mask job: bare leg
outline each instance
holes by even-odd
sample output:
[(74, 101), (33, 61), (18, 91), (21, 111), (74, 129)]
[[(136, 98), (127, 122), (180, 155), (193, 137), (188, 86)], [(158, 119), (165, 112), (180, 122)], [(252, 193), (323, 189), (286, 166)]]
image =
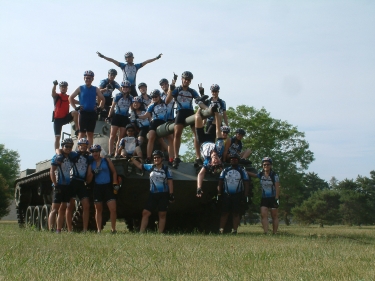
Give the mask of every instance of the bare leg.
[(163, 233), (165, 228), (166, 221), (166, 217), (167, 213), (166, 211), (164, 212), (159, 212), (159, 218), (158, 229), (159, 233)]
[(268, 208), (266, 207), (261, 207), (261, 220), (265, 235), (266, 234), (268, 233), (268, 223), (269, 225), (268, 218)]
[(247, 149), (241, 153), (241, 158), (246, 159), (250, 156), (251, 152), (251, 150), (249, 149)]
[(279, 222), (278, 215), (278, 209), (271, 209), (272, 222), (273, 226), (273, 234), (276, 234), (278, 229)]
[(216, 112), (215, 113), (215, 118), (216, 124), (220, 124), (218, 125), (216, 125), (216, 138), (223, 138), (222, 132), (221, 131), (221, 127), (220, 125), (222, 121), (222, 118), (220, 114)]
[(117, 151), (118, 148), (121, 140), (124, 136), (125, 138), (126, 133), (126, 129), (124, 127), (120, 127), (119, 129), (120, 133), (119, 131), (119, 136), (116, 143), (115, 151)]
[(144, 209), (142, 213), (142, 218), (140, 230), (141, 233), (144, 233), (148, 224), (149, 217), (151, 214), (152, 213), (145, 209)]
[(200, 159), (200, 150), (199, 143), (197, 139), (195, 128), (193, 125), (191, 128), (193, 132), (194, 136), (194, 144), (196, 155), (197, 160), (199, 157)]
[(174, 154), (174, 147), (173, 145), (174, 139), (173, 135), (170, 135), (166, 137), (166, 138), (168, 142), (168, 152), (169, 158), (173, 158)]
[(103, 208), (102, 203), (94, 203), (96, 211), (95, 216), (97, 227), (98, 232), (101, 232), (102, 228), (102, 212)]
[(59, 150), (60, 146), (60, 142), (61, 136), (55, 136), (55, 141), (54, 145), (55, 151), (58, 150)]
[(64, 222), (66, 209), (67, 207), (67, 202), (66, 204), (65, 202), (60, 204), (60, 207), (58, 211), (57, 225), (57, 229), (60, 230), (61, 230)]
[(72, 197), (66, 209), (66, 219), (68, 231), (71, 232), (73, 229), (72, 225), (72, 221), (73, 211), (75, 207), (75, 199), (73, 198)]
[(228, 218), (228, 215), (230, 214), (226, 213), (222, 213), (220, 220), (220, 229), (224, 229), (225, 226)]
[(173, 146), (174, 144), (174, 150), (175, 158), (178, 158), (179, 156), (179, 151), (181, 143), (181, 137), (183, 129), (183, 125), (182, 124), (178, 124), (174, 126), (174, 130), (175, 134), (174, 137), (174, 141)]
[(89, 217), (89, 206), (90, 208), (89, 198), (83, 198), (81, 201), (82, 206), (83, 210), (82, 218), (83, 220), (83, 230), (84, 232), (87, 231), (88, 227)]
[(72, 115), (75, 126), (75, 129), (76, 131), (79, 130), (79, 126), (78, 117), (79, 116), (78, 111), (72, 111), (71, 114)]
[(156, 132), (154, 130), (150, 130), (148, 134), (148, 138), (147, 151), (147, 157), (150, 158), (151, 158), (152, 153), (154, 145), (154, 143), (156, 136)]
[(116, 231), (116, 221), (117, 217), (116, 210), (116, 200), (112, 200), (107, 202), (107, 205), (110, 212), (111, 230), (114, 231)]
[(117, 132), (119, 128), (120, 127), (115, 126), (111, 126), (111, 130), (110, 134), (108, 150), (109, 155), (112, 155), (114, 150), (114, 144), (116, 137)]
[(234, 214), (234, 213), (232, 214), (233, 218), (233, 228), (236, 232), (237, 230), (240, 222), (240, 218), (239, 214)]
[(88, 142), (89, 140), (89, 144), (88, 149), (93, 143), (93, 132), (88, 132), (86, 133), (87, 137)]
[(49, 218), (48, 223), (49, 221), (49, 230), (52, 230), (55, 225), (56, 221), (56, 216), (58, 213), (59, 207), (60, 209), (60, 204), (54, 203), (52, 203), (51, 212), (50, 210)]

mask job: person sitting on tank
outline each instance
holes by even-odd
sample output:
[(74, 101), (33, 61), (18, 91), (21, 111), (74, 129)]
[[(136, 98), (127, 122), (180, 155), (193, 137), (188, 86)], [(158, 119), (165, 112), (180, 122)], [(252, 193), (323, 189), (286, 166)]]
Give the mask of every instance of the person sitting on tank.
[[(108, 148), (109, 150), (109, 156), (112, 157), (115, 155), (114, 147), (116, 142), (116, 147), (118, 147), (120, 139), (124, 137), (126, 132), (125, 127), (130, 123), (129, 114), (130, 109), (132, 102), (132, 98), (130, 94), (130, 81), (123, 81), (121, 84), (120, 94), (119, 92), (114, 99), (106, 121), (111, 121), (111, 129)], [(119, 138), (116, 140), (117, 134), (119, 130)]]
[(249, 178), (247, 173), (245, 169), (238, 165), (240, 158), (238, 154), (231, 154), (229, 157), (231, 166), (224, 169), (220, 175), (217, 199), (222, 200), (221, 211), (220, 226), (219, 233), (223, 233), (229, 214), (232, 213), (233, 225), (232, 234), (237, 234), (237, 230), (240, 222), (240, 214), (242, 207), (242, 205), (250, 203), (249, 194)]
[(250, 163), (252, 162), (247, 159), (250, 155), (252, 150), (248, 149), (243, 150), (242, 140), (243, 138), (246, 134), (245, 130), (241, 129), (237, 129), (235, 133), (237, 134), (233, 137), (227, 140), (225, 144), (224, 155), (224, 161), (228, 162), (230, 161), (229, 156), (231, 154), (238, 154), (240, 158), (240, 159), (239, 163), (242, 164), (246, 165), (247, 164), (252, 164)]
[(99, 52), (97, 52), (98, 56), (104, 59), (113, 63), (122, 69), (123, 73), (123, 81), (128, 80), (131, 84), (131, 90), (130, 94), (134, 97), (138, 95), (135, 87), (136, 83), (136, 76), (139, 69), (145, 66), (145, 65), (161, 58), (162, 54), (160, 54), (156, 57), (152, 59), (147, 60), (142, 63), (136, 64), (135, 65), (133, 61), (134, 59), (133, 53), (129, 52), (125, 53), (125, 59), (126, 63), (121, 63), (111, 58), (105, 56)]
[(130, 158), (133, 156), (138, 156), (141, 160), (142, 158), (142, 152), (140, 148), (138, 139), (135, 136), (135, 128), (132, 124), (128, 124), (126, 127), (126, 132), (127, 136), (126, 136), (120, 140), (120, 143), (115, 156), (117, 158), (122, 156), (124, 158)]
[[(222, 120), (223, 120), (225, 125), (229, 124), (228, 123), (228, 120), (226, 112), (226, 102), (218, 97), (219, 96), (220, 86), (216, 84), (212, 84), (210, 88), (212, 97), (204, 101), (204, 105), (208, 108), (213, 107), (211, 106), (217, 105), (218, 111), (222, 116)], [(206, 119), (206, 133), (214, 135), (216, 134), (216, 124), (213, 116), (212, 116)], [(219, 124), (220, 127), (223, 124)]]
[(155, 150), (152, 154), (153, 158), (153, 164), (142, 164), (137, 161), (133, 157), (131, 160), (134, 165), (139, 169), (150, 172), (150, 193), (144, 209), (142, 213), (142, 218), (140, 230), (141, 233), (145, 232), (149, 221), (149, 217), (155, 209), (157, 209), (159, 218), (158, 229), (159, 233), (163, 233), (165, 228), (167, 211), (169, 203), (173, 203), (175, 199), (173, 192), (173, 181), (172, 174), (168, 166), (163, 165), (163, 160), (164, 156), (163, 152), (159, 150)]
[(149, 131), (149, 128), (151, 119), (150, 115), (148, 118), (142, 119), (138, 117), (141, 116), (147, 113), (147, 112), (142, 103), (141, 97), (139, 96), (135, 96), (137, 97), (133, 97), (133, 101), (131, 111), (130, 121), (135, 127), (138, 131), (138, 136), (139, 146), (141, 147)]
[(77, 195), (81, 203), (82, 207), (82, 211), (83, 232), (86, 232), (88, 229), (89, 217), (90, 199), (89, 201), (90, 196), (85, 182), (86, 181), (88, 166), (92, 163), (93, 159), (87, 150), (89, 143), (86, 138), (82, 138), (78, 140), (78, 151), (74, 151), (69, 154), (69, 158), (72, 163), (71, 175), (72, 197), (66, 211), (66, 219), (68, 231), (72, 231), (72, 221), (73, 211), (75, 207), (75, 199)]
[[(97, 106), (96, 101), (98, 97), (99, 103), (99, 110), (104, 108), (105, 101), (104, 97), (98, 88), (92, 85), (94, 78), (94, 73), (90, 70), (84, 71), (84, 78), (85, 84), (77, 88), (69, 97), (69, 101), (71, 105), (76, 109), (74, 110), (79, 110), (79, 138), (84, 138), (86, 134), (89, 143), (92, 144), (93, 142), (93, 136), (95, 129), (97, 118)], [(77, 109), (75, 97), (78, 96), (80, 107)]]
[(70, 201), (72, 193), (72, 188), (71, 183), (70, 172), (72, 167), (72, 163), (69, 157), (74, 143), (71, 138), (66, 138), (61, 142), (62, 154), (55, 154), (51, 160), (50, 177), (52, 182), (53, 192), (53, 200), (48, 222), (49, 222), (49, 229), (52, 230), (55, 225), (56, 214), (58, 215), (57, 220), (56, 232), (60, 234), (64, 222), (67, 205)]
[(108, 112), (112, 104), (113, 100), (113, 91), (116, 89), (120, 91), (120, 85), (113, 79), (115, 79), (117, 75), (117, 71), (114, 69), (109, 69), (108, 72), (108, 78), (101, 80), (99, 85), (99, 89), (100, 91), (103, 95), (105, 99), (105, 105), (104, 109)]
[(142, 102), (145, 109), (147, 109), (150, 104), (152, 103), (152, 99), (150, 95), (147, 94), (147, 84), (143, 82), (141, 82), (138, 86), (138, 88), (141, 94), (138, 96), (141, 98), (141, 102)]
[[(165, 99), (165, 103), (168, 104), (174, 99), (177, 105), (176, 116), (175, 121), (173, 146), (174, 144), (174, 155), (173, 166), (176, 170), (180, 162), (179, 153), (181, 142), (181, 137), (183, 130), (186, 118), (194, 114), (192, 102), (194, 98), (198, 104), (202, 102), (197, 92), (193, 89), (189, 87), (193, 78), (193, 74), (189, 71), (186, 71), (181, 74), (182, 80), (182, 85), (176, 88), (175, 81), (171, 83), (167, 98)], [(194, 135), (194, 143), (196, 158), (199, 159), (200, 155), (199, 145), (196, 136), (195, 129), (194, 125), (190, 125)], [(203, 96), (204, 90), (202, 87), (199, 87), (200, 94)]]
[(98, 234), (102, 229), (102, 220), (103, 202), (106, 202), (110, 213), (111, 229), (111, 233), (116, 233), (116, 198), (115, 194), (119, 188), (116, 170), (112, 162), (109, 158), (102, 158), (100, 155), (101, 149), (101, 145), (95, 144), (90, 147), (90, 151), (92, 154), (93, 160), (92, 164), (88, 166), (86, 182), (89, 184), (94, 180), (93, 195), (95, 209), (96, 211), (95, 216), (97, 227)]
[[(76, 130), (76, 134), (78, 134), (79, 125), (78, 122), (78, 111), (73, 111), (69, 112), (69, 95), (67, 95), (68, 83), (65, 81), (61, 81), (59, 84), (56, 79), (53, 83), (52, 93), (52, 97), (54, 101), (54, 107), (53, 116), (55, 139), (54, 148), (57, 153), (58, 148), (59, 150), (61, 135), (62, 127), (67, 124), (74, 120)], [(60, 93), (57, 93), (56, 90), (57, 85), (59, 85)], [(75, 100), (76, 104), (79, 102)]]
[[(150, 129), (148, 134), (147, 155), (146, 163), (149, 164), (151, 163), (151, 155), (154, 148), (154, 143), (157, 137), (156, 132), (157, 127), (165, 123), (166, 123), (167, 113), (167, 106), (161, 98), (160, 90), (156, 89), (151, 92), (151, 95), (153, 102), (148, 108), (146, 114), (137, 117), (141, 119), (146, 119), (151, 117), (152, 119), (150, 123)], [(163, 146), (164, 140), (161, 138), (159, 138), (160, 145)], [(172, 138), (171, 135), (167, 137), (168, 140)]]
[[(172, 101), (167, 104), (167, 122), (174, 123), (175, 121), (175, 116), (174, 109), (175, 103), (173, 99)], [(164, 78), (159, 81), (159, 85), (160, 85), (162, 90), (161, 95), (162, 100), (165, 102), (168, 94), (169, 85), (169, 81), (165, 78)], [(169, 137), (169, 142), (166, 137), (164, 140), (168, 142), (168, 151), (169, 158), (168, 161), (169, 165), (173, 165), (174, 155), (174, 147), (173, 140), (174, 142), (174, 137), (170, 138)], [(175, 85), (178, 76), (175, 73), (172, 81)]]

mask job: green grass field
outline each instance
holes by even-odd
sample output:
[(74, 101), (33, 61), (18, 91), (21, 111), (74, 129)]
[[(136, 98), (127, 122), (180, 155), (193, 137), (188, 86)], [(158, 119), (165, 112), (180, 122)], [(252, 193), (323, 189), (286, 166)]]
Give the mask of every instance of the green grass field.
[(322, 228), (317, 227), (281, 226), (279, 235), (263, 235), (260, 226), (240, 226), (238, 236), (226, 235), (203, 235), (199, 234), (161, 235), (153, 233), (141, 234), (130, 233), (125, 230), (124, 223), (119, 223), (119, 233), (112, 235), (106, 230), (101, 234), (90, 233), (86, 234), (70, 233), (57, 234), (29, 229), (20, 229), (16, 223), (0, 223), (0, 280), (375, 280), (375, 227), (361, 227), (329, 226)]

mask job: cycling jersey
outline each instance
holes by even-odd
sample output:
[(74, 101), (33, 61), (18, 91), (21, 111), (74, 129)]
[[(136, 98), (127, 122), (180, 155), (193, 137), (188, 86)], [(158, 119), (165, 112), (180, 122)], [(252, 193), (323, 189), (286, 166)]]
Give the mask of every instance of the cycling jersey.
[(126, 154), (131, 155), (133, 155), (134, 152), (136, 147), (139, 146), (139, 142), (137, 138), (136, 137), (132, 137), (126, 136), (120, 140), (119, 147), (121, 147), (125, 150)]
[(80, 92), (78, 96), (80, 105), (83, 107), (83, 111), (92, 112), (96, 111), (95, 110), (96, 104), (96, 91), (97, 87), (93, 86), (87, 87), (86, 85), (82, 85), (81, 87), (80, 85)]
[(115, 98), (114, 101), (116, 105), (115, 106), (115, 114), (117, 114), (125, 116), (129, 116), (129, 110), (131, 106), (132, 102), (132, 100), (131, 96), (127, 94), (125, 97), (123, 93), (118, 93)]
[[(272, 171), (271, 172), (269, 176), (264, 175), (264, 173), (262, 172), (258, 173), (257, 177), (260, 179), (260, 182), (262, 190), (262, 198), (276, 197), (276, 191), (275, 186), (274, 182), (276, 183), (277, 182), (279, 182), (279, 176)], [(272, 176), (274, 179), (274, 181), (273, 183)]]
[(130, 119), (132, 123), (135, 123), (138, 128), (147, 127), (150, 125), (149, 119), (148, 118), (144, 119), (141, 119), (137, 117), (140, 116), (145, 115), (146, 111), (141, 111), (138, 113), (134, 112), (136, 111), (131, 111), (131, 115)]
[[(54, 173), (55, 173), (56, 181), (58, 185), (69, 185), (70, 183), (70, 170), (71, 172), (72, 163), (68, 157), (64, 155), (54, 155), (51, 161), (51, 165), (57, 167), (57, 168)], [(62, 156), (63, 160), (60, 164), (57, 160), (57, 157), (61, 158)]]
[(146, 110), (148, 107), (152, 102), (152, 98), (148, 95), (146, 93), (145, 97), (146, 95), (147, 99), (142, 95), (139, 97), (141, 97), (141, 101), (143, 104)]
[(149, 106), (147, 110), (147, 112), (151, 113), (152, 115), (152, 120), (161, 120), (166, 121), (167, 119), (167, 107), (164, 102), (160, 102), (162, 103), (156, 104), (154, 103)]
[[(174, 120), (175, 117), (174, 110), (175, 101), (173, 100), (168, 104), (167, 105), (167, 120)], [(167, 94), (163, 92), (162, 91), (161, 98), (165, 103), (166, 97), (167, 99)]]
[(138, 70), (142, 67), (142, 63), (138, 64), (134, 64), (130, 65), (127, 63), (119, 63), (119, 67), (122, 69), (123, 73), (123, 81), (127, 80), (128, 81), (132, 84), (130, 85), (135, 85), (136, 83), (136, 75)]
[(245, 181), (249, 181), (249, 179), (246, 171), (243, 167), (239, 166), (235, 167), (229, 167), (223, 170), (221, 174), (220, 173), (220, 177), (224, 182), (223, 191), (228, 194), (235, 194), (244, 191), (244, 187), (243, 182)]
[(112, 92), (116, 89), (120, 90), (120, 85), (115, 81), (110, 82), (108, 78), (107, 78), (100, 81), (99, 88), (105, 89), (110, 83), (110, 85), (107, 90), (103, 92), (103, 96), (108, 97), (112, 97)]
[(193, 110), (193, 108), (192, 104), (193, 98), (198, 98), (200, 97), (197, 92), (193, 89), (189, 88), (185, 91), (186, 90), (183, 90), (182, 86), (180, 86), (173, 90), (172, 95), (174, 97), (175, 101), (177, 104), (177, 111), (181, 109), (188, 109)]
[(200, 149), (201, 155), (204, 159), (203, 164), (203, 166), (207, 166), (210, 163), (211, 159), (211, 153), (213, 150), (216, 151), (220, 159), (222, 157), (224, 150), (224, 141), (222, 138), (218, 138), (215, 143), (209, 142), (205, 142), (201, 145)]
[[(106, 159), (102, 158), (101, 159), (99, 166), (97, 166), (97, 164), (95, 160), (93, 162), (91, 167), (93, 172), (95, 175), (95, 183), (98, 184), (106, 184), (111, 182), (111, 177), (110, 173), (112, 173), (112, 171), (110, 169)], [(94, 173), (94, 169), (98, 171), (98, 173)]]
[(70, 106), (68, 98), (69, 98), (69, 96), (61, 93), (56, 95), (58, 96), (55, 98), (54, 117), (55, 118), (63, 118), (67, 115), (69, 114), (69, 106)]
[(172, 174), (169, 168), (168, 167), (163, 165), (161, 169), (156, 168), (156, 166), (152, 164), (142, 164), (142, 166), (143, 170), (151, 172), (150, 173), (150, 192), (153, 193), (165, 192), (169, 192), (168, 179), (172, 179)]
[[(230, 143), (231, 143), (229, 148), (228, 151), (229, 154), (235, 154), (240, 155), (240, 154), (242, 150), (242, 141), (237, 139), (235, 136), (230, 139)], [(237, 140), (237, 144), (236, 142)]]
[(88, 166), (92, 163), (93, 159), (91, 155), (79, 153), (80, 152), (71, 152), (69, 155), (69, 159), (71, 160), (72, 164), (72, 168), (70, 174), (71, 178), (74, 179), (81, 181), (86, 181), (87, 170)]

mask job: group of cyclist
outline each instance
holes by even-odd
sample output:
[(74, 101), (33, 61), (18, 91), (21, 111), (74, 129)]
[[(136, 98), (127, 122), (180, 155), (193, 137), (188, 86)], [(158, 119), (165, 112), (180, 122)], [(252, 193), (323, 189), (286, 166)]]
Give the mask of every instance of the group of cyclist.
[[(121, 63), (97, 52), (98, 56), (113, 63), (123, 71), (123, 81), (119, 85), (115, 80), (118, 72), (114, 69), (109, 69), (107, 78), (100, 81), (99, 87), (93, 87), (94, 73), (89, 70), (84, 72), (84, 85), (80, 86), (68, 97), (67, 92), (68, 82), (53, 82), (52, 96), (55, 104), (55, 110), (53, 116), (55, 136), (55, 154), (51, 163), (51, 179), (54, 186), (54, 196), (49, 224), (52, 230), (57, 215), (56, 231), (60, 232), (66, 214), (67, 230), (72, 231), (72, 214), (76, 195), (81, 201), (83, 212), (83, 231), (87, 230), (89, 215), (89, 199), (86, 185), (94, 180), (93, 195), (96, 212), (95, 216), (98, 232), (102, 230), (102, 218), (103, 202), (106, 202), (110, 212), (111, 232), (116, 233), (116, 205), (115, 194), (119, 187), (116, 171), (111, 161), (110, 157), (131, 157), (131, 162), (140, 169), (150, 172), (150, 197), (142, 214), (141, 233), (145, 230), (151, 213), (156, 207), (159, 212), (159, 232), (163, 232), (168, 204), (174, 201), (172, 173), (168, 166), (178, 169), (180, 161), (179, 154), (182, 133), (186, 118), (195, 114), (195, 124), (190, 125), (193, 133), (196, 158), (194, 165), (200, 169), (197, 179), (197, 197), (201, 197), (203, 179), (206, 173), (220, 174), (218, 189), (218, 197), (223, 202), (220, 232), (222, 232), (229, 213), (233, 214), (233, 233), (237, 233), (239, 222), (239, 205), (244, 200), (249, 204), (252, 192), (249, 188), (249, 176), (260, 178), (263, 191), (261, 209), (264, 231), (268, 232), (268, 209), (270, 207), (274, 225), (272, 231), (277, 232), (277, 212), (279, 193), (279, 183), (278, 176), (272, 173), (272, 159), (267, 157), (262, 160), (264, 170), (258, 174), (252, 174), (239, 164), (250, 164), (248, 158), (251, 151), (242, 147), (242, 139), (246, 133), (243, 129), (238, 129), (233, 137), (227, 136), (230, 132), (226, 110), (226, 103), (218, 97), (220, 89), (219, 85), (213, 84), (210, 89), (212, 96), (204, 95), (202, 84), (198, 85), (200, 93), (189, 87), (194, 76), (189, 70), (181, 74), (181, 85), (176, 87), (177, 77), (175, 73), (171, 83), (164, 77), (159, 83), (161, 90), (155, 89), (147, 95), (147, 83), (138, 84), (139, 96), (135, 88), (137, 71), (145, 65), (161, 58), (161, 54), (140, 64), (133, 64), (134, 57), (130, 51), (125, 54), (125, 63)], [(99, 112), (111, 126), (108, 149), (109, 157), (101, 157), (101, 146), (93, 143), (93, 135)], [(78, 135), (78, 152), (72, 152), (73, 140), (69, 138), (62, 141), (60, 150), (59, 145), (62, 126), (72, 121), (75, 123), (76, 135)], [(174, 122), (174, 133), (165, 138), (156, 138), (156, 128), (167, 122)], [(212, 116), (205, 121), (201, 117), (201, 110), (211, 111)], [(147, 151), (145, 159), (140, 148), (147, 138)], [(162, 164), (165, 153), (161, 150), (168, 151), (168, 165)], [(154, 142), (158, 139), (161, 149), (154, 151)], [(193, 99), (200, 108), (194, 114)], [(224, 169), (223, 162), (231, 163), (229, 167)], [(56, 93), (56, 87), (59, 83), (61, 93)], [(76, 110), (69, 113), (69, 104)], [(114, 97), (114, 89), (120, 90)], [(267, 229), (263, 216), (267, 217)], [(138, 156), (136, 161), (133, 156)]]

